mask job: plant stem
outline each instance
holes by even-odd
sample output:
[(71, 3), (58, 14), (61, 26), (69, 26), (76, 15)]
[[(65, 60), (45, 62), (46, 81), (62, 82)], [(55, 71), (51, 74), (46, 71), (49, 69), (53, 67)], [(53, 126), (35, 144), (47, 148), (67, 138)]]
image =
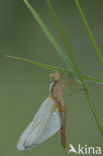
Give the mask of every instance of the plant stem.
[(74, 0), (80, 14), (83, 22), (84, 22), (84, 24), (88, 32), (89, 36), (96, 51), (96, 53), (101, 64), (103, 67), (103, 58), (100, 52), (95, 40), (93, 35), (88, 24), (84, 14), (80, 5), (79, 1), (78, 0)]

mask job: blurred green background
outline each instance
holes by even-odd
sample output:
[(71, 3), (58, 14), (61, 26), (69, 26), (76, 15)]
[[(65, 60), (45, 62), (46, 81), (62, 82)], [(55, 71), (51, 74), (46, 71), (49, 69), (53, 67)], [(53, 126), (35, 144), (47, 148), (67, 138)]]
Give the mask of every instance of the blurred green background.
[[(13, 60), (5, 57), (5, 55), (9, 55), (28, 58), (29, 59), (61, 67), (65, 67), (63, 62), (57, 54), (54, 48), (46, 37), (37, 23), (33, 18), (31, 14), (23, 2), (23, 0), (0, 0), (0, 83), (0, 151), (0, 155), (3, 156), (9, 155), (20, 156), (24, 156), (28, 155), (31, 156), (38, 155), (36, 156), (49, 155), (51, 156), (56, 154), (60, 156), (68, 155), (69, 143), (73, 144), (76, 149), (78, 144), (92, 146), (99, 146), (103, 147), (103, 139), (100, 132), (96, 122), (92, 114), (90, 109), (86, 98), (83, 91), (78, 92), (76, 95), (70, 97), (66, 94), (64, 94), (67, 111), (66, 125), (67, 145), (66, 151), (62, 150), (60, 139), (60, 131), (50, 139), (44, 143), (40, 145), (31, 152), (18, 152), (16, 148), (16, 143), (19, 136), (32, 119), (35, 113), (42, 103), (44, 99), (48, 96), (49, 84), (52, 82), (49, 78), (50, 71), (38, 67), (34, 65)], [(98, 60), (94, 49), (92, 45), (89, 37), (76, 7), (73, 0), (65, 0), (67, 1), (59, 0), (51, 0), (53, 6), (61, 25), (68, 40), (77, 62), (80, 69), (82, 73), (90, 75), (98, 78), (103, 79), (103, 69), (100, 64)], [(86, 18), (91, 28), (97, 43), (102, 54), (103, 54), (103, 0), (83, 0), (85, 1), (80, 0), (80, 3), (86, 16)], [(63, 43), (47, 6), (44, 0), (32, 0), (30, 1), (38, 12), (61, 45), (65, 50)], [(103, 95), (103, 87), (98, 85), (88, 83), (88, 88), (92, 96), (97, 110), (103, 124), (103, 104), (102, 99)]]

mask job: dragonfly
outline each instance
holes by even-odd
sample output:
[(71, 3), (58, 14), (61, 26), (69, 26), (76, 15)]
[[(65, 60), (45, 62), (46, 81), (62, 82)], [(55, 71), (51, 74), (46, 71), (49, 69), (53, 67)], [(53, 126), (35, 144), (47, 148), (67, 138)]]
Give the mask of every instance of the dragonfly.
[[(60, 75), (58, 72), (57, 72), (50, 74), (50, 77), (53, 82), (50, 84), (49, 95), (44, 101), (39, 109), (35, 115), (33, 119), (28, 126), (21, 135), (18, 140), (17, 145), (17, 150), (22, 151), (35, 147), (40, 144), (46, 141), (61, 129), (61, 143), (63, 148), (65, 149), (66, 147), (66, 141), (65, 126), (66, 114), (66, 110), (63, 95), (63, 89), (66, 82), (63, 82), (61, 81), (63, 76), (62, 72)], [(71, 84), (71, 81), (66, 83), (70, 84), (69, 83)]]

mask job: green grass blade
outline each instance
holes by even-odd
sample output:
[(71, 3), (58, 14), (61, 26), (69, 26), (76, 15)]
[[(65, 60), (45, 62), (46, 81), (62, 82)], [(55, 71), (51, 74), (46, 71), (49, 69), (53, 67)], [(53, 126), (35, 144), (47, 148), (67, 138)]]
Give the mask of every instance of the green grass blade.
[(97, 84), (102, 85), (103, 85), (103, 80), (98, 79), (87, 75), (82, 75), (83, 79), (88, 82)]
[(54, 11), (52, 6), (50, 2), (50, 0), (46, 0), (48, 7), (52, 15), (57, 26), (61, 36), (64, 42), (64, 44), (67, 49), (73, 65), (74, 65), (75, 71), (76, 71), (79, 78), (81, 82), (85, 92), (87, 98), (89, 103), (89, 105), (94, 116), (96, 120), (101, 133), (103, 136), (103, 129), (102, 124), (100, 120), (99, 116), (97, 112), (92, 99), (87, 88), (82, 76), (78, 67), (75, 59), (73, 55), (67, 40), (66, 39), (66, 38), (61, 27)]
[(37, 66), (42, 67), (42, 68), (50, 70), (50, 71), (61, 72), (66, 75), (73, 77), (72, 74), (72, 72), (70, 72), (61, 68), (54, 66), (42, 63), (35, 61), (29, 60), (25, 58), (23, 58), (12, 56), (7, 55), (5, 56), (16, 60), (25, 62), (30, 63)]
[(83, 12), (80, 5), (78, 0), (74, 0), (80, 14), (83, 22), (84, 22), (84, 24), (88, 32), (89, 36), (96, 51), (96, 53), (101, 64), (103, 67), (103, 58), (99, 50), (93, 35), (88, 24)]
[(46, 25), (45, 24), (36, 11), (27, 0), (24, 0), (25, 3), (28, 8), (32, 14), (33, 16), (36, 20), (46, 35), (51, 42), (55, 48), (57, 52), (64, 62), (70, 71), (71, 70), (72, 70), (74, 77), (76, 74), (75, 70), (71, 62), (68, 57), (64, 52), (62, 48), (61, 48), (59, 44), (53, 36)]
[[(63, 74), (68, 76), (73, 77), (72, 72), (69, 71), (55, 66), (42, 63), (35, 61), (29, 60), (25, 58), (23, 58), (12, 56), (7, 55), (5, 56), (16, 60), (25, 62), (30, 63), (34, 65), (38, 66), (51, 71), (59, 72), (63, 73)], [(84, 81), (97, 84), (102, 85), (103, 85), (103, 80), (98, 79), (90, 76), (84, 75), (82, 75), (82, 76), (84, 80)]]

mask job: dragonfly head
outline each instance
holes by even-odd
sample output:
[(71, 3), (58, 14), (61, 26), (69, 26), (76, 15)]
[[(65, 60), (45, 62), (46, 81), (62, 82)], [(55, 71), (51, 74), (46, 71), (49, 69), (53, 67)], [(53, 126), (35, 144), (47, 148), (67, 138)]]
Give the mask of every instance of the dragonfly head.
[(50, 76), (51, 80), (56, 81), (57, 81), (61, 80), (63, 75), (58, 73), (59, 72), (53, 72), (55, 73), (51, 73)]

